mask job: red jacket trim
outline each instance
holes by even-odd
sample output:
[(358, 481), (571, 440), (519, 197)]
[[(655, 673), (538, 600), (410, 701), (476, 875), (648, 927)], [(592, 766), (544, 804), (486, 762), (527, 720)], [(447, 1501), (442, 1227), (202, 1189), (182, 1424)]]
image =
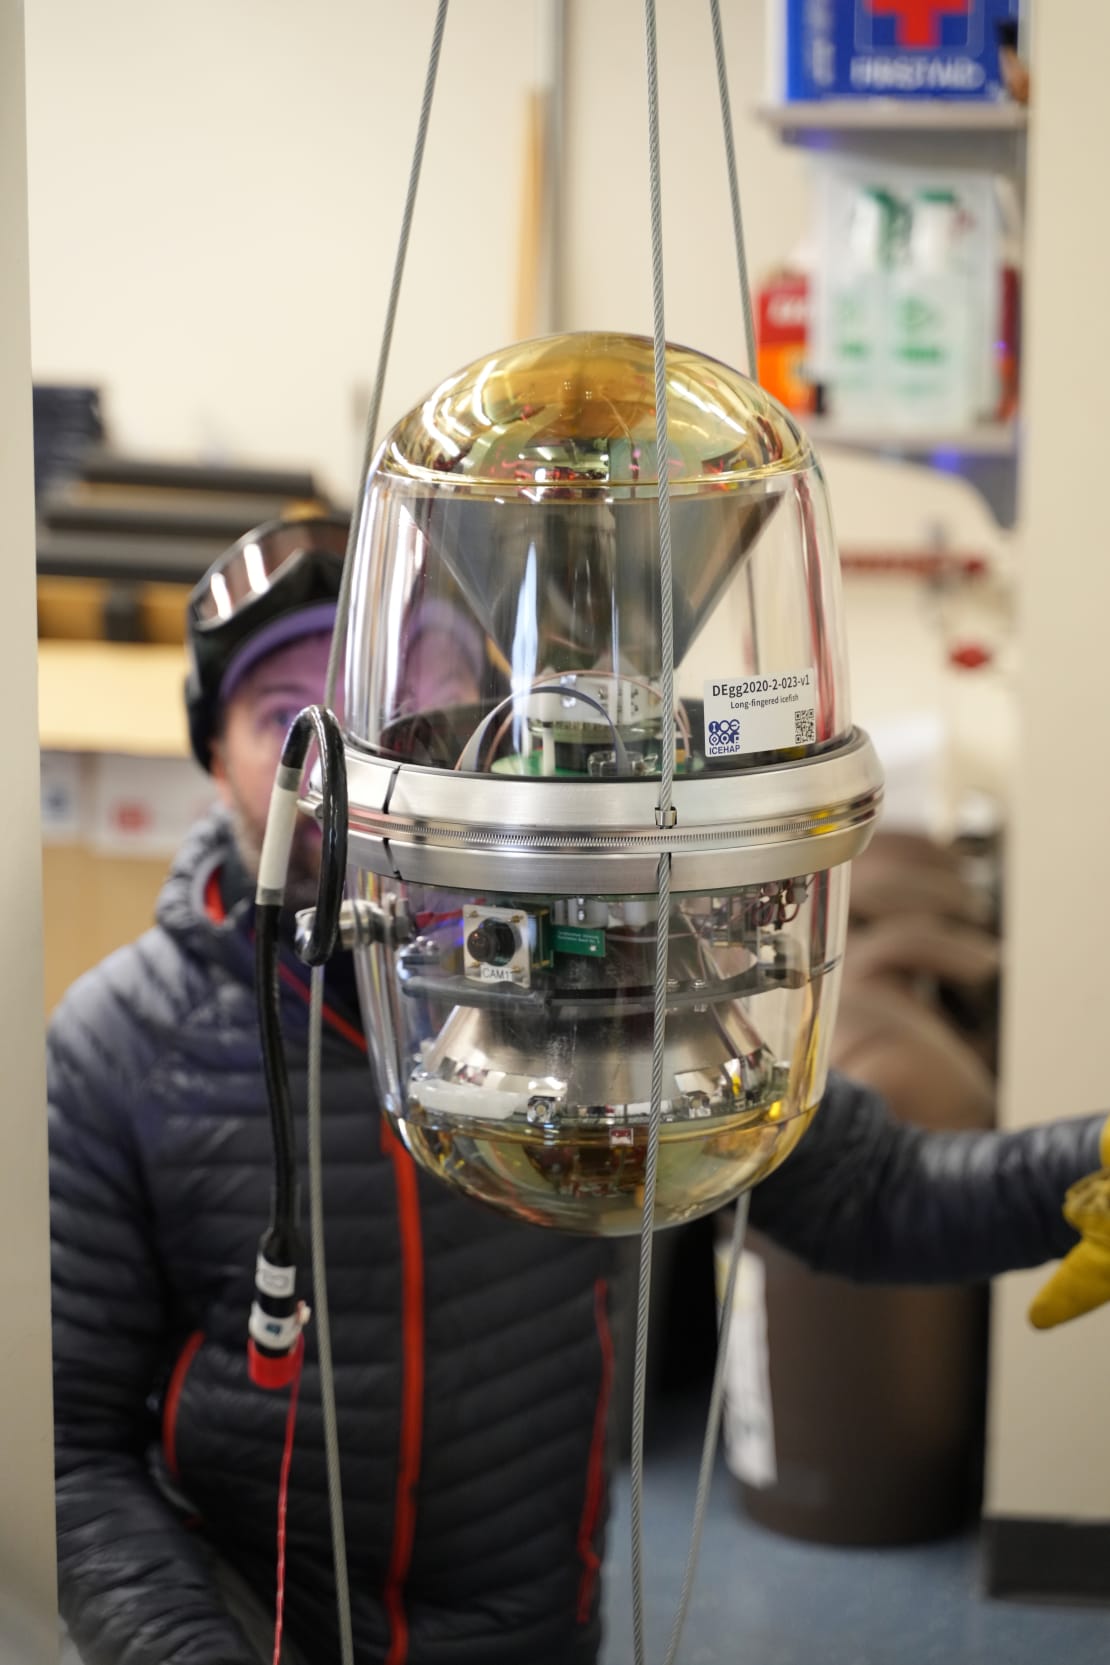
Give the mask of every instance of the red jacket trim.
[(577, 1618), (579, 1625), (590, 1621), (601, 1562), (595, 1543), (605, 1491), (605, 1441), (613, 1373), (614, 1353), (608, 1315), (608, 1288), (605, 1278), (595, 1281), (595, 1318), (601, 1355), (601, 1373), (587, 1473), (586, 1492), (577, 1541), (578, 1552), (583, 1568), (579, 1588)]
[[(403, 1592), (411, 1561), (416, 1528), (417, 1496), (422, 1454), (425, 1366), (424, 1278), (422, 1236), (416, 1168), (383, 1115), (380, 1119), (382, 1150), (392, 1164), (398, 1205), (401, 1251), (403, 1376), (398, 1471), (391, 1556), (382, 1598), (390, 1622), (390, 1642), (385, 1665), (405, 1665), (408, 1656), (409, 1636)], [(365, 1055), (368, 1049), (364, 1034), (325, 1003), (322, 1016), (329, 1027)], [(226, 918), (217, 870), (207, 880), (204, 899), (207, 914), (218, 924)], [(312, 991), (292, 967), (280, 959), (278, 969), (282, 981), (308, 1003)]]
[(177, 1419), (181, 1395), (188, 1372), (204, 1340), (203, 1332), (197, 1331), (188, 1338), (175, 1363), (165, 1397), (163, 1409), (163, 1449), (169, 1470), (175, 1481), (180, 1481), (180, 1476), (176, 1445)]

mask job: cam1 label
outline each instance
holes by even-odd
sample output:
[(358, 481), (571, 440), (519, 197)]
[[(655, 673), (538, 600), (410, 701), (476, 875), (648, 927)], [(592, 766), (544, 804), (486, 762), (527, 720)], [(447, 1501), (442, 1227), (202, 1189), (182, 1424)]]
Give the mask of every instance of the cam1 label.
[(808, 745), (816, 742), (815, 706), (817, 681), (815, 669), (811, 667), (743, 677), (713, 679), (704, 683), (705, 756), (711, 760)]

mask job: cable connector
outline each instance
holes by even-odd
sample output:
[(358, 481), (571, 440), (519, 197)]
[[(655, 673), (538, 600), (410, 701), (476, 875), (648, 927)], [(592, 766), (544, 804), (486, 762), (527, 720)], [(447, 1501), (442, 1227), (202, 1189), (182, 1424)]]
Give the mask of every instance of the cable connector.
[(665, 808), (657, 806), (655, 813), (656, 825), (661, 830), (668, 830), (674, 828), (677, 824), (677, 810), (673, 804)]
[(283, 1255), (275, 1253), (268, 1233), (256, 1263), (255, 1299), (251, 1308), (248, 1325), (248, 1372), (255, 1385), (272, 1390), (289, 1386), (295, 1378), (299, 1365), (303, 1331), (311, 1316), (309, 1307), (295, 1295), (296, 1267)]

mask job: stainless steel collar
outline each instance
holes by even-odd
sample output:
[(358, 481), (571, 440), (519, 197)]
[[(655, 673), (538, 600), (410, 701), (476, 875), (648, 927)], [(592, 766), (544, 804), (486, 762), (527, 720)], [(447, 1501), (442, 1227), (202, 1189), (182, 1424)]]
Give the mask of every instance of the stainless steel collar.
[[(868, 736), (856, 729), (839, 749), (821, 756), (758, 771), (675, 778), (673, 794), (677, 823), (664, 830), (655, 825), (656, 784), (651, 781), (559, 781), (467, 774), (396, 764), (348, 744), (349, 850), (351, 864), (416, 883), (471, 890), (487, 888), (528, 894), (644, 894), (655, 890), (658, 853), (671, 851), (673, 889), (699, 892), (825, 870), (859, 854), (869, 841), (881, 799), (881, 770)], [(311, 781), (302, 806), (312, 814), (320, 814), (319, 783)]]

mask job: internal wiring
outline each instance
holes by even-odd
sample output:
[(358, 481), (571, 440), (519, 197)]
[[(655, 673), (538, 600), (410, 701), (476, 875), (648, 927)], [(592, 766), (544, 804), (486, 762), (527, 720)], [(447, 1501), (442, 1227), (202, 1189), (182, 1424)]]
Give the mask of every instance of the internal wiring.
[(626, 748), (616, 723), (603, 704), (592, 695), (569, 684), (553, 682), (535, 682), (530, 687), (509, 694), (485, 716), (473, 731), (454, 766), (456, 771), (467, 772), (479, 769), (487, 732), (502, 711), (507, 709), (510, 721), (520, 702), (540, 696), (559, 697), (568, 702), (582, 704), (596, 711), (610, 730), (618, 767), (624, 775), (631, 772)]
[[(638, 688), (655, 697), (658, 691), (647, 679), (608, 671), (591, 671), (579, 673), (592, 681), (603, 680)], [(693, 746), (692, 729), (684, 701), (678, 700), (675, 706), (675, 725), (688, 757), (692, 754)], [(504, 719), (486, 753), (486, 768), (490, 768), (508, 731), (518, 716), (514, 708)], [(551, 680), (554, 686), (569, 686), (553, 674)], [(547, 685), (543, 681), (538, 686)]]

